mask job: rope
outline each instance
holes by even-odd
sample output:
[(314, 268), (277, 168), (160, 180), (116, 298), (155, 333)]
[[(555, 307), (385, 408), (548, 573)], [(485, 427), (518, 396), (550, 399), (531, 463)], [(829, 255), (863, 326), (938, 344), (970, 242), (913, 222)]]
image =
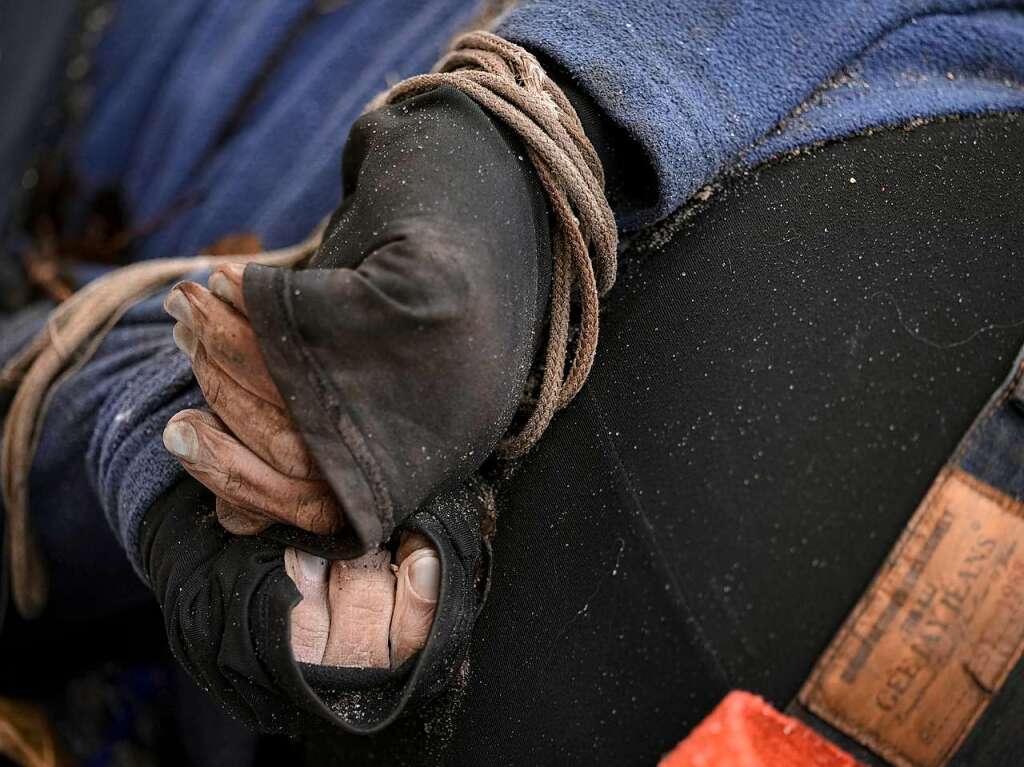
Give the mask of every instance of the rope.
[(21, 615), (27, 619), (38, 615), (46, 603), (47, 579), (44, 564), (28, 520), (28, 478), (50, 397), (60, 381), (86, 363), (115, 324), (132, 305), (192, 271), (211, 268), (225, 263), (254, 262), (279, 266), (292, 266), (318, 247), (324, 228), (322, 224), (308, 239), (294, 246), (256, 254), (157, 259), (124, 267), (91, 282), (53, 310), (45, 326), (26, 347), (0, 370), (0, 388), (16, 389), (4, 426), (0, 468), (6, 517), (6, 533), (14, 601)]
[[(604, 193), (604, 171), (573, 107), (555, 83), (549, 79), (537, 59), (521, 47), (483, 30), (461, 35), (431, 73), (402, 81), (371, 105), (393, 104), (444, 85), (460, 90), (515, 131), (525, 145), (554, 213), (552, 290), (549, 307), (549, 327), (541, 383), (532, 413), (518, 432), (506, 434), (497, 448), (506, 459), (522, 456), (539, 440), (555, 413), (573, 400), (590, 373), (598, 345), (598, 301), (614, 284), (617, 258), (617, 230), (612, 212)], [(579, 298), (579, 335), (567, 369), (571, 310), (574, 293)]]

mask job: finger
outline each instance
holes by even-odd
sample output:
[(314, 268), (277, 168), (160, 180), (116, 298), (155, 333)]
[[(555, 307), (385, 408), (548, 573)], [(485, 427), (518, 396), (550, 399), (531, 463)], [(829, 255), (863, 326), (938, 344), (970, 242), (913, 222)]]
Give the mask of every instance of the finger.
[(272, 520), (263, 515), (240, 508), (218, 497), (216, 501), (216, 515), (219, 522), (224, 529), (233, 534), (246, 536), (259, 534), (273, 524)]
[(287, 476), (311, 479), (317, 475), (316, 467), (290, 417), (286, 412), (243, 388), (212, 360), (202, 344), (197, 343), (190, 354), (194, 374), (210, 407), (240, 441), (262, 459)]
[(196, 410), (184, 410), (171, 418), (163, 433), (164, 446), (180, 460), (184, 469), (220, 498), (247, 511), (262, 514), (273, 520), (283, 522), (317, 534), (329, 534), (335, 531), (337, 522), (341, 517), (331, 490), (325, 482), (287, 477), (266, 463), (225, 430), (220, 421), (212, 414)]
[(181, 323), (232, 378), (249, 391), (283, 409), (284, 403), (267, 369), (255, 334), (245, 317), (205, 288), (193, 282), (181, 282), (170, 291), (164, 303), (164, 310)]
[(242, 283), (245, 264), (230, 264), (218, 268), (212, 273), (208, 281), (209, 290), (216, 296), (229, 304), (242, 315), (247, 317), (247, 311), (245, 305)]
[(330, 633), (322, 663), (333, 666), (372, 668), (389, 668), (389, 633), (395, 597), (395, 576), (390, 567), (390, 556), (386, 550), (370, 553), (353, 560), (332, 562), (328, 596), (330, 607)]
[(423, 649), (428, 638), (436, 610), (440, 586), (441, 567), (436, 551), (428, 546), (414, 551), (404, 559), (398, 569), (395, 604), (390, 631), (390, 656), (392, 668), (396, 668), (408, 658)]
[(303, 599), (293, 608), (291, 615), (291, 647), (297, 661), (315, 664), (320, 664), (323, 660), (330, 630), (330, 616), (328, 596), (329, 561), (316, 556), (290, 547), (285, 550), (284, 559), (286, 573), (295, 583)]

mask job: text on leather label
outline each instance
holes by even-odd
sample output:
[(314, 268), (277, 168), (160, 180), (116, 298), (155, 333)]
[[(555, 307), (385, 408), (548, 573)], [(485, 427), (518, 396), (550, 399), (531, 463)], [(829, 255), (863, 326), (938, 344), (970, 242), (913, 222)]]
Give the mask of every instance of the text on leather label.
[(901, 767), (940, 767), (948, 762), (1021, 656), (1024, 645), (1024, 505), (958, 469), (946, 467), (916, 511), (889, 558), (819, 662), (800, 694), (800, 702), (834, 727)]

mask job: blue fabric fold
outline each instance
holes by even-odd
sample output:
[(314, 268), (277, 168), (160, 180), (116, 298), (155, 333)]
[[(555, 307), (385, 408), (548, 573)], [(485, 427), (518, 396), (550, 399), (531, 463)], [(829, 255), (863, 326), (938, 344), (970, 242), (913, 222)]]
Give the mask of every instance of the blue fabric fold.
[[(87, 124), (75, 160), (88, 190), (119, 181), (135, 225), (162, 221), (158, 231), (141, 242), (136, 259), (194, 254), (229, 233), (252, 232), (269, 247), (283, 246), (303, 238), (340, 200), (340, 156), (346, 135), (366, 104), (392, 81), (429, 69), (458, 29), (465, 25), (476, 9), (477, 0), (379, 0), (346, 2), (330, 13), (316, 13), (309, 24), (296, 24), (315, 0), (242, 2), (235, 0), (203, 0), (198, 13), (183, 6), (156, 12), (148, 25), (115, 25), (95, 64), (100, 84), (110, 81), (110, 93), (99, 93), (95, 115)], [(283, 48), (284, 53), (260, 87), (240, 126), (225, 138), (221, 133), (272, 55)], [(123, 0), (124, 10), (133, 20), (148, 0)], [(132, 75), (121, 82), (110, 71), (127, 67)], [(137, 50), (138, 63), (127, 64), (125, 50)]]
[[(138, 540), (143, 515), (157, 498), (184, 475), (182, 469), (161, 445), (162, 426), (176, 411), (204, 406), (187, 358), (174, 345), (169, 335), (171, 324), (162, 309), (162, 295), (134, 306), (102, 343), (92, 360), (57, 388), (47, 411), (30, 478), (29, 497), (32, 525), (50, 562), (52, 601), (60, 605), (62, 613), (99, 607), (84, 600), (99, 581), (107, 585), (93, 600), (105, 605), (117, 598), (114, 585), (128, 573), (124, 556), (115, 556), (120, 547), (141, 577)], [(83, 572), (90, 573), (85, 581), (73, 576)], [(119, 570), (120, 577), (105, 577)]]

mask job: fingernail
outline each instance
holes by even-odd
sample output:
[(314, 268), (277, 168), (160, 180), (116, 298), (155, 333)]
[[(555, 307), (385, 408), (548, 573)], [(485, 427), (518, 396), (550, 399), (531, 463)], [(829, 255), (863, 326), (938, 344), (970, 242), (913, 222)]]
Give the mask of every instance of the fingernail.
[(232, 301), (232, 285), (228, 278), (220, 272), (216, 272), (208, 279), (208, 287), (213, 294), (225, 301), (229, 303)]
[(327, 560), (307, 552), (296, 549), (295, 554), (301, 570), (306, 579), (315, 582), (322, 582), (327, 580), (328, 564)]
[(177, 320), (189, 326), (193, 324), (192, 308), (180, 289), (175, 288), (171, 291), (164, 303), (164, 308), (167, 313)]
[(257, 512), (246, 511), (226, 503), (218, 502), (216, 508), (217, 517), (223, 527), (229, 532), (239, 535), (254, 535), (262, 532), (271, 525), (271, 521)]
[(177, 347), (190, 358), (194, 356), (197, 346), (197, 340), (193, 332), (180, 322), (175, 324), (172, 332), (174, 341)]
[(183, 421), (173, 421), (166, 426), (163, 433), (163, 442), (166, 449), (174, 455), (184, 460), (194, 461), (198, 453), (198, 437), (194, 427)]
[(409, 574), (409, 584), (414, 593), (422, 599), (429, 601), (436, 601), (439, 595), (440, 575), (440, 565), (438, 557), (433, 552), (429, 552), (412, 563)]

